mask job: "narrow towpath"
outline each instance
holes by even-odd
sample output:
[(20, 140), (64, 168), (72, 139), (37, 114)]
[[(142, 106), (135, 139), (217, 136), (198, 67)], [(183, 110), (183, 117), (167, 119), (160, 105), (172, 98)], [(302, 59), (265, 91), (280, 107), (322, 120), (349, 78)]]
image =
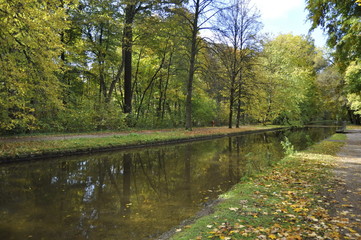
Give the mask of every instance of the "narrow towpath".
[(347, 226), (342, 234), (345, 239), (361, 239), (361, 130), (347, 130), (345, 134), (347, 135), (346, 143), (339, 153), (338, 156), (339, 156), (336, 168), (335, 167), (336, 180), (328, 194), (330, 206), (329, 205), (331, 215), (343, 219), (343, 223)]
[(138, 130), (111, 132), (96, 132), (90, 133), (68, 134), (13, 136), (0, 136), (0, 163), (7, 163), (11, 162), (62, 156), (67, 156), (77, 154), (90, 153), (113, 150), (129, 149), (130, 148), (177, 143), (216, 138), (234, 135), (279, 130), (284, 129), (287, 127), (273, 126), (254, 126), (250, 125), (230, 129), (226, 127), (206, 127), (194, 128), (192, 132), (182, 129), (165, 129), (143, 130)]
[[(184, 129), (164, 129), (142, 130), (125, 131), (103, 132), (97, 132), (86, 134), (82, 133), (66, 134), (42, 135), (24, 136), (14, 136), (0, 137), (0, 143), (22, 142), (45, 141), (52, 141), (72, 139), (87, 138), (89, 139), (94, 138), (99, 138), (113, 136), (123, 136), (128, 135), (132, 133), (139, 134), (149, 134), (159, 132), (164, 132), (181, 131)], [(234, 128), (230, 129), (227, 127), (224, 126), (220, 127), (204, 127), (194, 128), (192, 132), (189, 132), (189, 135), (206, 134), (212, 134), (233, 133), (251, 130), (256, 130), (258, 127), (250, 126), (242, 126), (239, 128)]]
[(168, 132), (172, 130), (141, 130), (139, 131), (133, 131), (111, 132), (97, 132), (86, 134), (82, 133), (66, 134), (57, 134), (46, 136), (48, 135), (44, 135), (36, 136), (38, 135), (30, 136), (20, 136), (0, 137), (0, 143), (3, 142), (7, 143), (16, 142), (22, 142), (43, 141), (48, 141), (65, 140), (69, 139), (90, 138), (98, 138), (112, 136), (123, 136), (127, 135), (131, 133), (143, 134), (147, 134), (157, 132)]

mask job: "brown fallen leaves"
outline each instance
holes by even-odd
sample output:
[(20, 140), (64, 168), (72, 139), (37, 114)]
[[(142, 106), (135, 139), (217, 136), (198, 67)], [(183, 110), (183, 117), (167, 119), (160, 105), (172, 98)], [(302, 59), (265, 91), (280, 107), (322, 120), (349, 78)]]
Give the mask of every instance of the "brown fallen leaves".
[(270, 173), (258, 178), (254, 181), (250, 187), (256, 189), (250, 195), (248, 200), (240, 200), (239, 204), (228, 207), (228, 212), (223, 218), (228, 217), (222, 223), (213, 223), (206, 226), (209, 230), (204, 234), (197, 237), (196, 239), (222, 239), (226, 240), (239, 239), (278, 239), (282, 240), (315, 239), (361, 239), (361, 237), (358, 232), (354, 230), (348, 219), (341, 215), (337, 217), (331, 217), (326, 207), (326, 201), (320, 193), (322, 187), (321, 183), (325, 185), (330, 177), (328, 170), (332, 165), (332, 156), (322, 157), (309, 154), (297, 154), (288, 160), (288, 163), (277, 168)]

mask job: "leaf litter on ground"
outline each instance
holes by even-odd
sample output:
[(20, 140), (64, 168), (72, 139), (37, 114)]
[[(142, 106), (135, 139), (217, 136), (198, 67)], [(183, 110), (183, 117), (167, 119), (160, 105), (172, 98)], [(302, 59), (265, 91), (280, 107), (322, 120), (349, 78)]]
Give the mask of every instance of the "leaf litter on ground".
[(223, 201), (215, 210), (214, 214), (197, 221), (188, 229), (180, 234), (175, 235), (172, 239), (278, 239), (287, 240), (296, 239), (361, 239), (354, 227), (346, 217), (347, 213), (332, 217), (329, 213), (328, 208), (329, 204), (326, 197), (321, 194), (324, 189), (334, 190), (334, 180), (331, 171), (335, 165), (335, 154), (343, 144), (339, 142), (324, 141), (303, 152), (286, 157), (273, 168), (255, 177), (237, 185), (229, 192), (222, 195)]

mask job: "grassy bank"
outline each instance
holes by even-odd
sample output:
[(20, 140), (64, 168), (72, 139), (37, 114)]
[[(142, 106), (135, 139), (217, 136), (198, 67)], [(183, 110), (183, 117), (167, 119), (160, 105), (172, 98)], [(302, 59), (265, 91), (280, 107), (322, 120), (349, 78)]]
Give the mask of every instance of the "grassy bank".
[(15, 137), (4, 137), (0, 138), (0, 160), (5, 161), (12, 160), (25, 159), (31, 157), (43, 157), (60, 155), (64, 154), (68, 155), (78, 153), (89, 152), (110, 149), (116, 149), (140, 145), (155, 144), (165, 143), (171, 141), (175, 142), (178, 140), (190, 140), (200, 138), (207, 138), (218, 137), (246, 132), (273, 129), (280, 127), (278, 126), (244, 126), (240, 128), (230, 129), (225, 127), (205, 128), (197, 128), (192, 131), (187, 131), (179, 129), (167, 130), (152, 130), (133, 132), (93, 133), (73, 135), (66, 134), (62, 135), (38, 135), (29, 137), (25, 136)]
[(262, 174), (244, 180), (230, 191), (221, 196), (222, 202), (215, 207), (213, 214), (198, 219), (194, 224), (176, 229), (177, 234), (173, 236), (172, 240), (205, 239), (323, 239), (339, 239), (339, 228), (347, 228), (347, 224), (342, 219), (331, 218), (325, 208), (328, 204), (327, 198), (323, 196), (322, 192), (332, 191), (332, 186), (329, 184), (332, 178), (331, 172), (335, 159), (335, 155), (341, 147), (346, 136), (341, 134), (336, 134), (330, 139), (315, 145), (305, 151), (286, 157), (275, 166)]

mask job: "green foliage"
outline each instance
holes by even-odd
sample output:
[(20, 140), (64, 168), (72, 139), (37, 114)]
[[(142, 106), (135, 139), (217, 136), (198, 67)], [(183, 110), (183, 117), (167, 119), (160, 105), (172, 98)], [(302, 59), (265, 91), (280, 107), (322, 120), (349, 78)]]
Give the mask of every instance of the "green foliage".
[(351, 62), (347, 69), (346, 68), (345, 76), (346, 90), (350, 93), (355, 93), (359, 94), (361, 91), (361, 64), (358, 62)]
[[(186, 81), (189, 77), (190, 23), (186, 19), (193, 19), (188, 5), (178, 3), (171, 7), (165, 3), (150, 1), (153, 11), (140, 11), (145, 1), (134, 1), (140, 14), (135, 14), (132, 23), (132, 112), (127, 115), (121, 113), (125, 106), (124, 77), (124, 57), (123, 41), (126, 2), (111, 0), (100, 1), (90, 0), (64, 0), (57, 3), (36, 0), (14, 1), (4, 0), (0, 4), (0, 36), (0, 68), (2, 72), (0, 79), (0, 134), (54, 131), (88, 131), (92, 130), (121, 129), (126, 125), (134, 127), (179, 127), (185, 124), (187, 94)], [(323, 90), (331, 80), (338, 89), (341, 81), (328, 78), (321, 52), (315, 49), (310, 39), (300, 36), (282, 35), (272, 40), (264, 41), (263, 49), (258, 48), (256, 35), (260, 26), (258, 12), (247, 11), (249, 1), (233, 2), (234, 6), (218, 16), (228, 20), (219, 22), (222, 33), (218, 36), (227, 39), (221, 44), (212, 44), (204, 39), (196, 32), (195, 44), (197, 52), (194, 64), (192, 107), (192, 124), (200, 126), (209, 125), (213, 119), (218, 124), (226, 124), (236, 120), (237, 124), (254, 122), (287, 124), (312, 120), (327, 111), (333, 117), (339, 116), (334, 97)], [(231, 36), (232, 28), (237, 28), (231, 16), (238, 19), (248, 17), (252, 23), (241, 35)], [(355, 91), (359, 88), (356, 74), (351, 65), (347, 76), (349, 88)], [(349, 102), (357, 109), (357, 96), (349, 96)], [(316, 72), (324, 79), (315, 83)], [(356, 27), (357, 22), (350, 22)]]
[(316, 83), (318, 87), (321, 96), (319, 97), (322, 99), (322, 103), (321, 110), (322, 108), (327, 119), (338, 119), (342, 118), (344, 114), (343, 111), (343, 107), (346, 102), (346, 98), (345, 98), (343, 89), (344, 85), (344, 80), (342, 75), (336, 65), (331, 65), (326, 67), (323, 71), (318, 74)]
[(345, 88), (348, 94), (347, 95), (348, 106), (349, 106), (351, 110), (353, 110), (355, 114), (361, 115), (361, 65), (357, 62), (351, 62), (347, 69), (346, 68), (345, 77)]
[(207, 96), (204, 94), (200, 94), (195, 96), (192, 105), (193, 103), (193, 118), (196, 126), (207, 126), (211, 125), (211, 121), (216, 119), (216, 114), (217, 110), (216, 109), (216, 105), (215, 101), (211, 99)]
[(309, 147), (310, 146), (314, 144), (314, 142), (310, 136), (311, 135), (306, 135), (305, 139), (306, 137), (306, 143)]
[(284, 151), (286, 155), (292, 155), (296, 153), (296, 152), (293, 145), (292, 144), (286, 136), (284, 137), (284, 141), (281, 141), (281, 144)]
[(336, 50), (335, 58), (341, 66), (343, 70), (348, 66), (349, 62), (354, 60), (360, 56), (361, 50), (361, 43), (359, 34), (361, 27), (361, 23), (359, 20), (361, 16), (361, 7), (357, 5), (354, 1), (320, 0), (306, 0), (306, 7), (309, 12), (309, 18), (313, 24), (311, 29), (314, 29), (319, 26), (328, 34), (328, 45)]
[[(312, 22), (312, 30), (319, 26), (328, 34), (328, 45), (335, 50), (333, 56), (335, 65), (337, 65), (341, 73), (345, 73), (346, 88), (345, 95), (347, 95), (348, 108), (350, 115), (352, 112), (359, 114), (360, 105), (359, 100), (359, 91), (361, 87), (359, 80), (360, 76), (358, 63), (361, 52), (361, 37), (359, 33), (361, 29), (361, 24), (360, 20), (361, 14), (361, 8), (358, 1), (341, 1), (333, 0), (329, 1), (323, 0), (306, 0), (307, 8), (309, 12), (309, 18)], [(346, 105), (345, 100), (343, 100), (343, 105)], [(351, 115), (351, 121), (353, 118)]]
[(276, 120), (282, 124), (294, 121), (302, 121), (307, 115), (311, 117), (317, 108), (318, 95), (315, 83), (315, 78), (314, 59), (316, 56), (315, 48), (311, 40), (301, 36), (294, 36), (290, 34), (286, 35), (281, 35), (265, 43), (263, 53), (259, 59), (259, 65), (256, 72), (259, 83), (249, 87), (251, 105), (246, 111), (256, 119), (264, 123), (272, 122)]
[[(17, 132), (35, 129), (37, 120), (44, 115), (52, 114), (62, 107), (60, 99), (61, 87), (56, 75), (61, 69), (57, 59), (62, 49), (62, 46), (59, 33), (61, 29), (67, 29), (66, 9), (54, 4), (42, 1), (31, 0), (21, 1), (17, 0), (13, 1), (9, 1), (5, 0), (0, 2), (0, 34), (2, 37), (0, 39), (0, 68), (2, 72), (0, 79), (0, 109), (1, 113), (0, 118), (0, 131), (13, 131)], [(73, 1), (62, 1), (70, 8)]]
[(80, 132), (98, 130), (96, 131), (111, 130), (119, 130), (127, 128), (125, 122), (126, 115), (122, 113), (122, 110), (113, 104), (95, 104), (91, 101), (85, 101), (73, 107), (69, 106), (65, 109), (59, 112), (56, 118), (44, 119), (39, 122), (39, 126), (42, 132)]

